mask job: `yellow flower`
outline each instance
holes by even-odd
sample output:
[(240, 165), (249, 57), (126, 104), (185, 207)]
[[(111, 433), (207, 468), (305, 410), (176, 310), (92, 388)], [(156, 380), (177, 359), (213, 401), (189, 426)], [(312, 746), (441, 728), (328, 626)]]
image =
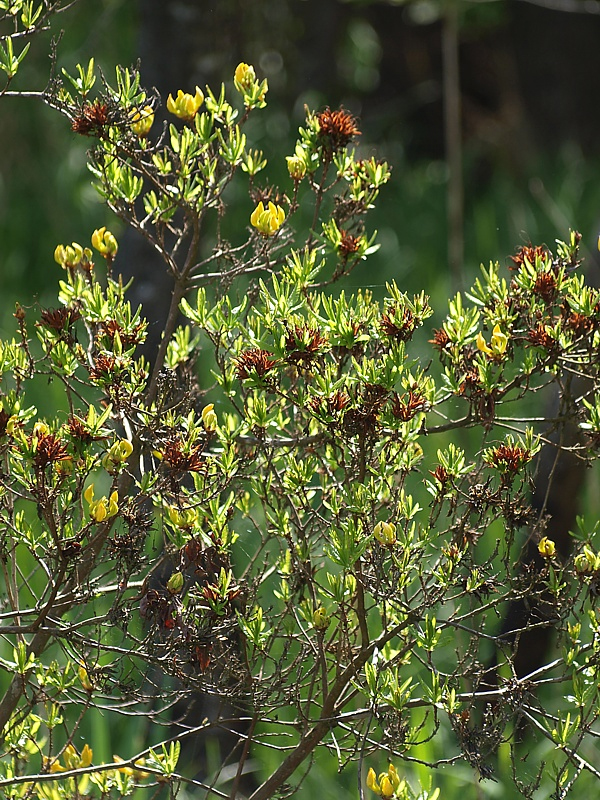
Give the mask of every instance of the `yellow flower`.
[(126, 461), (133, 451), (133, 446), (129, 441), (123, 439), (114, 443), (109, 450), (103, 457), (101, 462), (103, 467), (110, 473), (117, 471), (122, 464)]
[[(135, 761), (133, 767), (127, 766), (119, 767), (117, 768), (120, 773), (134, 777), (138, 779), (142, 779), (148, 777), (150, 773), (138, 768), (144, 766), (145, 761), (143, 758)], [(113, 761), (116, 763), (121, 763), (125, 760), (117, 755), (113, 755)]]
[(187, 121), (191, 121), (195, 116), (204, 100), (204, 94), (197, 85), (196, 91), (194, 95), (179, 90), (175, 100), (171, 94), (168, 95), (166, 106), (168, 111), (180, 119)]
[(204, 407), (201, 413), (203, 423), (204, 427), (207, 432), (212, 432), (216, 430), (218, 422), (217, 416), (214, 410), (214, 404), (209, 404)]
[(396, 526), (392, 523), (381, 521), (376, 524), (373, 532), (375, 537), (381, 544), (389, 546), (393, 545), (397, 542), (396, 535)]
[(143, 138), (147, 136), (153, 124), (155, 115), (150, 106), (145, 106), (140, 109), (136, 108), (133, 109), (131, 119), (131, 128), (134, 133), (141, 138)]
[(555, 555), (556, 549), (555, 542), (547, 537), (543, 536), (538, 545), (538, 552), (545, 558), (551, 558)]
[(93, 751), (86, 742), (81, 752), (80, 761), (80, 767), (87, 767), (91, 765), (93, 756)]
[(94, 484), (92, 483), (85, 491), (83, 495), (89, 506), (89, 510), (90, 516), (95, 522), (99, 523), (108, 517), (115, 516), (118, 512), (118, 495), (117, 491), (113, 491), (109, 498), (103, 496), (98, 500), (94, 500)]
[(296, 181), (300, 181), (305, 176), (307, 167), (304, 159), (296, 155), (286, 157), (288, 172), (291, 178)]
[(258, 230), (260, 234), (266, 237), (274, 235), (284, 222), (285, 218), (285, 212), (283, 208), (270, 201), (266, 210), (262, 201), (258, 203), (250, 218), (252, 226)]
[(373, 768), (370, 768), (367, 775), (366, 783), (368, 788), (372, 791), (378, 794), (380, 793), (380, 787), (377, 781), (376, 774)]
[(92, 235), (91, 240), (93, 246), (105, 259), (112, 259), (116, 256), (118, 249), (118, 245), (116, 239), (113, 234), (104, 227), (96, 229)]
[(83, 663), (81, 663), (78, 669), (78, 676), (82, 686), (85, 691), (90, 692), (94, 689), (93, 684), (90, 679), (88, 672)]
[(173, 525), (184, 530), (194, 528), (198, 519), (198, 511), (193, 508), (180, 509), (174, 506), (168, 507), (168, 515), (170, 520)]
[(508, 336), (502, 332), (500, 327), (497, 323), (493, 330), (490, 345), (488, 346), (481, 332), (478, 334), (476, 342), (478, 349), (493, 359), (501, 359), (505, 354), (508, 342)]
[(64, 268), (74, 269), (78, 266), (88, 270), (94, 265), (91, 262), (92, 252), (90, 248), (84, 248), (74, 241), (71, 245), (59, 245), (55, 248), (54, 255), (55, 261)]
[(391, 798), (399, 787), (401, 782), (395, 767), (390, 763), (387, 773), (380, 773), (378, 778), (373, 768), (369, 769), (366, 782), (368, 788), (381, 797), (386, 798)]
[(256, 74), (254, 69), (252, 66), (242, 62), (236, 68), (234, 75), (234, 84), (236, 89), (243, 94), (250, 91), (253, 87), (256, 81)]

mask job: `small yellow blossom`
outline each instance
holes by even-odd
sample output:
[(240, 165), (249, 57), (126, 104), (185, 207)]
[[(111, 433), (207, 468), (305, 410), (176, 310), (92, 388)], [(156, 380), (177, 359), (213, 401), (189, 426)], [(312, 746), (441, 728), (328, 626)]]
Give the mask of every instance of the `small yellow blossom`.
[[(117, 768), (120, 773), (134, 777), (139, 780), (148, 777), (150, 773), (138, 768), (144, 766), (145, 762), (143, 758), (135, 761), (134, 766), (125, 766)], [(118, 764), (124, 761), (119, 755), (113, 755), (113, 761)]]
[(476, 342), (478, 349), (493, 359), (501, 359), (504, 355), (506, 351), (508, 342), (508, 336), (502, 332), (500, 327), (497, 323), (493, 330), (490, 345), (487, 344), (481, 332), (478, 334)]
[(300, 181), (305, 176), (307, 167), (304, 159), (296, 155), (286, 157), (288, 172), (291, 178), (295, 181)]
[(373, 768), (370, 768), (367, 775), (366, 783), (368, 788), (379, 796), (385, 798), (391, 798), (400, 786), (400, 779), (394, 766), (390, 764), (386, 773), (380, 773), (378, 778)]
[(218, 422), (217, 415), (214, 409), (214, 404), (207, 404), (203, 409), (201, 413), (203, 423), (204, 427), (207, 432), (212, 432), (216, 430)]
[(78, 669), (78, 676), (82, 686), (85, 691), (90, 692), (94, 689), (93, 684), (90, 678), (87, 670), (84, 664), (81, 663)]
[(92, 235), (91, 240), (93, 246), (105, 259), (114, 259), (118, 250), (118, 245), (114, 235), (104, 227), (96, 229)]
[(114, 443), (109, 450), (103, 457), (101, 462), (103, 467), (110, 473), (113, 473), (119, 470), (120, 466), (126, 461), (133, 451), (133, 446), (129, 441), (123, 439)]
[(249, 92), (253, 87), (256, 81), (256, 74), (254, 69), (252, 66), (242, 62), (236, 68), (234, 75), (234, 83), (236, 90), (243, 94)]
[(108, 517), (115, 516), (118, 512), (118, 495), (117, 491), (113, 491), (108, 499), (105, 495), (96, 501), (94, 498), (94, 484), (92, 483), (85, 491), (83, 495), (89, 506), (89, 510), (90, 516), (95, 522), (99, 523)]
[(392, 523), (381, 521), (375, 525), (373, 532), (374, 536), (381, 544), (389, 546), (393, 545), (397, 542), (396, 533), (396, 526)]
[(71, 245), (59, 245), (55, 248), (54, 255), (55, 261), (64, 268), (72, 270), (79, 266), (88, 271), (93, 267), (93, 263), (91, 262), (92, 252), (90, 248), (84, 248), (74, 241)]
[(83, 748), (80, 755), (80, 767), (87, 767), (91, 765), (93, 756), (93, 751), (86, 742)]
[(174, 506), (168, 507), (168, 515), (170, 520), (173, 525), (184, 530), (188, 530), (194, 528), (198, 520), (198, 511), (193, 508), (178, 508)]
[(147, 136), (153, 124), (155, 115), (150, 106), (145, 106), (140, 109), (136, 108), (133, 109), (131, 117), (131, 129), (138, 137), (143, 138)]
[(538, 552), (545, 558), (551, 558), (555, 555), (556, 549), (555, 542), (547, 537), (543, 536), (540, 540), (538, 546)]
[(178, 118), (188, 122), (194, 118), (198, 111), (204, 100), (204, 95), (200, 88), (196, 85), (196, 90), (194, 95), (179, 90), (176, 98), (169, 94), (166, 105), (168, 111)]
[(250, 219), (252, 226), (256, 228), (260, 234), (266, 237), (274, 235), (284, 222), (285, 218), (285, 212), (283, 208), (271, 202), (268, 203), (268, 207), (265, 209), (263, 202), (260, 201), (251, 216)]

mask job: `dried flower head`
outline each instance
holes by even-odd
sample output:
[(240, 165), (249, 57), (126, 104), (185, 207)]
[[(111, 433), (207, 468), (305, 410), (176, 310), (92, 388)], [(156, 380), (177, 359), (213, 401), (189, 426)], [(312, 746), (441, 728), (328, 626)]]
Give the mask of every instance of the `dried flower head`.
[(526, 339), (532, 344), (543, 348), (550, 354), (555, 353), (558, 347), (558, 343), (556, 339), (552, 334), (552, 329), (540, 322), (536, 326), (536, 327), (529, 330)]
[(309, 408), (316, 414), (326, 415), (330, 417), (334, 417), (340, 414), (350, 403), (350, 398), (346, 392), (337, 391), (327, 397), (313, 397), (308, 403)]
[(205, 468), (206, 462), (202, 455), (202, 447), (198, 445), (190, 448), (185, 448), (183, 444), (178, 438), (167, 443), (158, 453), (162, 462), (170, 472), (176, 475), (181, 475), (187, 472), (200, 472)]
[(380, 327), (384, 334), (389, 337), (401, 341), (410, 341), (417, 325), (417, 320), (412, 312), (408, 308), (404, 308), (400, 311), (395, 305), (388, 306), (387, 313), (383, 313), (380, 322)]
[(40, 316), (42, 325), (56, 331), (65, 331), (71, 328), (74, 323), (81, 318), (81, 314), (77, 309), (69, 307), (64, 307), (57, 309), (42, 309)]
[(485, 454), (485, 459), (488, 464), (497, 468), (502, 472), (516, 474), (531, 460), (533, 456), (531, 451), (519, 445), (513, 444), (501, 444)]
[(425, 412), (429, 409), (430, 405), (423, 395), (418, 391), (410, 390), (407, 397), (404, 393), (401, 397), (395, 392), (392, 398), (392, 414), (402, 421), (408, 421), (415, 417), (419, 412)]
[(533, 289), (533, 293), (541, 298), (546, 304), (551, 304), (555, 298), (557, 293), (557, 283), (555, 274), (551, 271), (544, 271), (537, 274)]
[(510, 257), (513, 265), (508, 268), (514, 270), (519, 269), (526, 261), (534, 267), (538, 259), (546, 261), (550, 253), (544, 245), (533, 246), (530, 244), (528, 245), (519, 247), (515, 255)]
[(337, 249), (343, 260), (347, 260), (352, 255), (356, 253), (360, 250), (363, 241), (363, 237), (359, 235), (355, 236), (341, 228), (340, 233), (341, 237)]
[(328, 152), (334, 153), (347, 146), (353, 137), (360, 135), (360, 131), (357, 126), (355, 117), (349, 112), (342, 108), (333, 111), (328, 107), (321, 112), (317, 113), (316, 118), (319, 125), (319, 137)]
[(113, 120), (113, 116), (110, 111), (107, 104), (98, 99), (91, 103), (87, 102), (82, 105), (78, 112), (74, 117), (71, 124), (71, 129), (75, 132), (81, 135), (90, 135), (100, 131)]
[(114, 355), (100, 353), (94, 360), (94, 365), (89, 372), (91, 379), (102, 381), (111, 380), (115, 377), (114, 373), (117, 365), (117, 361)]
[(318, 357), (328, 345), (328, 340), (318, 329), (304, 324), (296, 324), (292, 326), (287, 326), (284, 346), (287, 354), (285, 359), (290, 363), (300, 366), (306, 367)]
[(429, 340), (429, 341), (433, 346), (436, 349), (440, 352), (444, 352), (451, 341), (449, 336), (445, 329), (441, 328), (442, 329), (433, 329), (433, 339)]
[(101, 322), (100, 327), (103, 333), (107, 336), (112, 344), (117, 333), (122, 345), (126, 348), (139, 344), (145, 339), (145, 327), (144, 323), (139, 323), (129, 332), (125, 331), (121, 325), (115, 319)]
[(254, 348), (242, 352), (236, 360), (236, 372), (238, 379), (243, 380), (251, 377), (263, 377), (274, 368), (277, 362), (271, 356), (272, 354), (265, 350), (258, 348)]
[(58, 462), (71, 460), (66, 447), (58, 435), (51, 433), (41, 433), (36, 436), (35, 431), (30, 443), (35, 447), (33, 461), (34, 465), (37, 470), (43, 470), (48, 464)]

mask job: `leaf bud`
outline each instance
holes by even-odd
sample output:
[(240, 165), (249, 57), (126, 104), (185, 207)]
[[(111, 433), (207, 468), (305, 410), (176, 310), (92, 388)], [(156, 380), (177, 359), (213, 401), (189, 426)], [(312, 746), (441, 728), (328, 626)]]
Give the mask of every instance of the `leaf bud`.
[(375, 538), (382, 544), (387, 546), (391, 546), (395, 544), (397, 540), (396, 533), (396, 526), (392, 523), (381, 521), (375, 525), (373, 532)]
[(171, 594), (175, 595), (180, 593), (183, 587), (184, 583), (184, 575), (179, 571), (172, 573), (167, 583), (167, 589)]
[(321, 631), (325, 631), (330, 623), (330, 618), (324, 606), (319, 606), (313, 613), (312, 623), (316, 630)]

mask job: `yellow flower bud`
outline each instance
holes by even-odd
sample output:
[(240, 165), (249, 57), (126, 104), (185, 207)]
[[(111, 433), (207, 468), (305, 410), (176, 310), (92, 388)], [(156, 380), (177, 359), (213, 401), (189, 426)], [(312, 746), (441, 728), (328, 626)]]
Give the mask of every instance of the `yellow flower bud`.
[(93, 264), (91, 261), (92, 253), (91, 248), (84, 248), (74, 241), (71, 245), (59, 245), (55, 248), (54, 255), (55, 261), (64, 268), (72, 270), (79, 266), (88, 271), (92, 268)]
[(154, 113), (149, 105), (140, 109), (136, 108), (133, 109), (131, 119), (131, 129), (138, 137), (143, 138), (147, 136), (151, 128), (154, 121)]
[(174, 506), (168, 507), (168, 515), (171, 522), (174, 526), (185, 530), (189, 530), (195, 527), (198, 519), (198, 510), (191, 508), (180, 509)]
[(373, 768), (369, 768), (366, 781), (367, 787), (372, 791), (379, 794), (381, 790), (377, 780), (376, 774)]
[(92, 691), (94, 687), (89, 677), (89, 675), (84, 665), (80, 664), (78, 671), (78, 676), (81, 683), (83, 689), (88, 692)]
[(579, 574), (583, 574), (592, 571), (592, 568), (590, 562), (586, 556), (586, 555), (582, 553), (576, 556), (574, 560), (574, 565), (575, 569)]
[(551, 558), (555, 555), (556, 549), (555, 542), (547, 537), (542, 537), (538, 545), (538, 552), (545, 558)]
[(95, 230), (91, 237), (91, 241), (94, 248), (99, 251), (102, 256), (107, 259), (112, 259), (116, 256), (118, 249), (118, 245), (116, 239), (113, 234), (104, 227)]
[(204, 95), (200, 88), (196, 86), (196, 91), (194, 95), (179, 90), (176, 98), (169, 94), (166, 105), (168, 111), (178, 118), (188, 122), (194, 118), (204, 100)]
[(395, 790), (399, 788), (400, 782), (400, 778), (394, 765), (390, 763), (388, 769), (388, 777), (394, 789)]
[(385, 798), (391, 798), (395, 791), (393, 786), (389, 778), (389, 776), (384, 774), (381, 780), (380, 786), (381, 788), (381, 796)]
[(211, 432), (216, 430), (218, 422), (217, 416), (214, 410), (214, 404), (209, 404), (204, 407), (201, 414), (204, 427), (207, 432)]
[(108, 504), (108, 516), (115, 516), (118, 512), (118, 493), (116, 490), (111, 493)]
[(69, 769), (78, 769), (81, 765), (81, 758), (76, 749), (72, 744), (68, 744), (65, 748), (63, 755), (63, 759), (65, 766)]
[(375, 525), (373, 532), (375, 538), (382, 544), (388, 546), (394, 545), (397, 541), (396, 532), (396, 526), (392, 523), (381, 521)]
[(111, 446), (109, 450), (102, 459), (102, 466), (110, 473), (117, 471), (122, 464), (126, 461), (133, 451), (133, 445), (127, 440), (119, 440)]
[(285, 212), (283, 208), (270, 201), (266, 210), (262, 201), (258, 203), (250, 218), (250, 222), (258, 231), (262, 235), (266, 237), (274, 235), (284, 222), (285, 218)]
[(302, 180), (306, 173), (306, 163), (304, 159), (298, 156), (289, 156), (286, 157), (288, 172), (291, 178), (296, 181)]
[(319, 606), (313, 613), (313, 619), (312, 619), (314, 627), (319, 631), (325, 631), (330, 623), (330, 618), (326, 610), (323, 606)]
[(93, 751), (86, 742), (81, 752), (80, 759), (80, 767), (87, 767), (91, 765), (93, 756)]
[(114, 516), (118, 513), (118, 495), (117, 491), (113, 491), (109, 498), (103, 496), (98, 500), (94, 500), (94, 484), (91, 484), (85, 491), (83, 495), (89, 506), (89, 511), (91, 519), (98, 523), (104, 521), (107, 517)]
[(234, 75), (234, 83), (236, 90), (242, 94), (250, 91), (253, 87), (256, 80), (256, 74), (254, 69), (252, 66), (242, 62), (236, 68)]

